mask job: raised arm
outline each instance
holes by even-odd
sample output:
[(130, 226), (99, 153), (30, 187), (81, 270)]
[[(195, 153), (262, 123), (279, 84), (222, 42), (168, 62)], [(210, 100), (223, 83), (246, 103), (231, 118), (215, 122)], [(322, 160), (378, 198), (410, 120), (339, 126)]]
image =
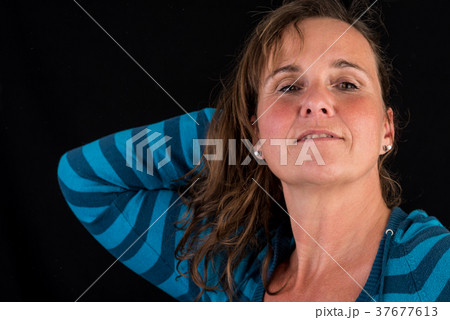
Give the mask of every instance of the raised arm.
[(66, 152), (61, 158), (58, 167), (58, 179), (61, 190), (70, 208), (85, 227), (106, 249), (128, 267), (175, 298), (188, 301), (194, 299), (198, 292), (189, 280), (183, 277), (176, 279), (176, 261), (174, 257), (175, 248), (182, 235), (173, 225), (184, 213), (187, 207), (182, 205), (176, 190), (183, 180), (175, 181), (193, 168), (193, 141), (197, 138), (205, 138), (214, 109), (209, 108), (189, 114), (200, 124), (198, 125), (187, 115), (172, 118), (158, 123), (122, 131), (104, 137), (85, 145)]

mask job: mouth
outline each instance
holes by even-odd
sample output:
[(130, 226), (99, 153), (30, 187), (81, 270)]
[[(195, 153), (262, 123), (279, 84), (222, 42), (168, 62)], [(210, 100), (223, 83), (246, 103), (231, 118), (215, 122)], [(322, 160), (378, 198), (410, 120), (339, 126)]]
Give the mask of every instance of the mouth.
[(328, 131), (318, 130), (309, 130), (302, 133), (297, 140), (298, 142), (305, 141), (308, 139), (321, 140), (331, 140), (329, 139), (337, 140), (344, 139), (336, 134), (336, 133)]

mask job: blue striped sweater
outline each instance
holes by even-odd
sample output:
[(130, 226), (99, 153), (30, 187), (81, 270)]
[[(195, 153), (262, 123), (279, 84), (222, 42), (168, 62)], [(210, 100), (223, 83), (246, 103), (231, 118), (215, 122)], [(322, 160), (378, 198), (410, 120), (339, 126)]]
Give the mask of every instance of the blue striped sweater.
[[(180, 301), (192, 301), (200, 291), (190, 278), (180, 277), (176, 270), (175, 248), (184, 231), (175, 228), (174, 223), (184, 215), (186, 207), (180, 200), (176, 190), (182, 184), (181, 180), (175, 181), (194, 167), (193, 153), (199, 146), (194, 139), (205, 138), (208, 127), (215, 109), (208, 108), (149, 125), (114, 133), (67, 152), (61, 157), (58, 167), (58, 180), (62, 193), (70, 208), (87, 230), (114, 256), (139, 275)], [(386, 229), (393, 230), (385, 233), (382, 239), (368, 279), (356, 301), (450, 301), (450, 232), (434, 217), (428, 216), (424, 211), (416, 210), (408, 214), (397, 207), (392, 210)], [(262, 301), (264, 293), (261, 275), (261, 263), (267, 251), (267, 247), (258, 253), (244, 259), (235, 271), (236, 293), (239, 301)], [(287, 221), (271, 230), (274, 251), (269, 270), (269, 278), (277, 265), (288, 257), (295, 247), (290, 225)], [(203, 294), (201, 301), (227, 301), (227, 296), (222, 290)], [(131, 152), (130, 145), (133, 136), (135, 140), (133, 145), (144, 152)], [(159, 133), (159, 138), (166, 136), (166, 140), (159, 144), (153, 140)], [(180, 270), (185, 272), (189, 269), (185, 260), (180, 266)], [(170, 162), (163, 162), (170, 150)], [(208, 280), (214, 284), (214, 277)], [(144, 128), (149, 132), (143, 135)], [(194, 122), (192, 116), (199, 124)]]

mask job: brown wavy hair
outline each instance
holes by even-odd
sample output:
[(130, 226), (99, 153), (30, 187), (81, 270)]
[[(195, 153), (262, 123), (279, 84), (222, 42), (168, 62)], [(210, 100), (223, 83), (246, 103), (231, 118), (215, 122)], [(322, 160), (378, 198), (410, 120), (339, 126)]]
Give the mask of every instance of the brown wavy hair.
[[(256, 161), (252, 161), (247, 165), (240, 165), (249, 154), (248, 148), (239, 143), (235, 150), (236, 165), (229, 165), (227, 161), (207, 161), (203, 155), (201, 163), (184, 178), (189, 177), (191, 187), (186, 194), (184, 200), (188, 207), (185, 217), (176, 225), (185, 231), (183, 236), (176, 249), (175, 256), (178, 261), (177, 270), (182, 276), (190, 276), (194, 282), (201, 290), (196, 300), (206, 291), (223, 290), (227, 295), (230, 301), (236, 298), (236, 284), (234, 280), (234, 270), (245, 257), (253, 257), (267, 245), (267, 252), (260, 271), (266, 291), (269, 283), (268, 274), (269, 263), (273, 255), (271, 240), (271, 231), (284, 219), (290, 219), (253, 180), (254, 178), (280, 205), (285, 206), (280, 180), (264, 165), (258, 165)], [(391, 67), (384, 55), (380, 43), (381, 39), (377, 28), (382, 26), (379, 9), (374, 7), (361, 16), (371, 3), (360, 0), (356, 0), (347, 8), (339, 0), (299, 0), (295, 1), (285, 1), (281, 7), (268, 13), (258, 24), (247, 40), (233, 72), (226, 80), (215, 104), (216, 110), (208, 130), (207, 139), (221, 139), (224, 143), (224, 159), (228, 159), (230, 152), (228, 145), (230, 139), (255, 141), (254, 129), (250, 120), (251, 116), (256, 114), (257, 101), (261, 75), (270, 58), (277, 54), (283, 31), (291, 25), (296, 27), (301, 40), (302, 36), (298, 25), (302, 20), (312, 17), (328, 17), (337, 19), (353, 25), (367, 40), (372, 48), (376, 59), (378, 78), (381, 86), (385, 112), (389, 102)], [(383, 198), (389, 208), (400, 204), (400, 186), (385, 167), (385, 159), (396, 149), (395, 144), (393, 149), (379, 158), (379, 175)], [(188, 272), (184, 273), (179, 270), (180, 262), (186, 260), (189, 264)], [(203, 154), (215, 154), (214, 146), (206, 146)]]

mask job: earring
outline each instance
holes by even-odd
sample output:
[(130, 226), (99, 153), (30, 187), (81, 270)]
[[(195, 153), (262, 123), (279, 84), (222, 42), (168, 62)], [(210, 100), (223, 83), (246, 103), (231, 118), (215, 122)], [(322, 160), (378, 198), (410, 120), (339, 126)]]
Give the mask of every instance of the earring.
[(385, 145), (384, 147), (383, 145), (383, 150), (386, 152), (392, 149), (392, 145)]
[(255, 156), (256, 157), (259, 159), (262, 159), (262, 152), (260, 150), (256, 150), (253, 152)]

